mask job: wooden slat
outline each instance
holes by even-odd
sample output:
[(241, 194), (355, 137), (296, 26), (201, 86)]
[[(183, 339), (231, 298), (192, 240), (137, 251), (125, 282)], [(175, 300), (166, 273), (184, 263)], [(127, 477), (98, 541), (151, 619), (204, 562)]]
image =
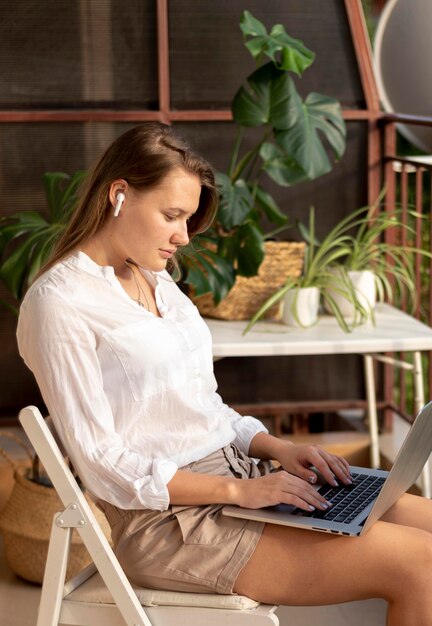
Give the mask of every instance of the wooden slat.
[(379, 95), (373, 68), (372, 55), (370, 43), (365, 21), (361, 0), (345, 0), (345, 7), (351, 31), (351, 36), (354, 47), (367, 109), (373, 111), (378, 111), (380, 107)]
[(157, 26), (158, 40), (157, 44), (158, 58), (158, 78), (159, 84), (158, 88), (159, 96), (159, 109), (160, 121), (167, 123), (171, 120), (169, 115), (170, 105), (170, 82), (169, 59), (169, 38), (168, 11), (167, 0), (157, 0)]

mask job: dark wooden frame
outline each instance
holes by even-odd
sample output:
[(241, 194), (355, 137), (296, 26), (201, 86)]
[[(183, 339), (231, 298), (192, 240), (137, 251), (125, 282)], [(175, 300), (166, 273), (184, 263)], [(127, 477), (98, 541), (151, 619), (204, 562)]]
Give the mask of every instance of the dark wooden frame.
[[(169, 38), (168, 17), (168, 0), (157, 0), (157, 40), (158, 86), (159, 108), (155, 110), (135, 110), (121, 111), (109, 109), (51, 110), (0, 110), (0, 123), (51, 122), (132, 122), (159, 121), (164, 123), (181, 122), (228, 121), (232, 120), (231, 110), (189, 110), (175, 111), (170, 108)], [(348, 109), (343, 111), (344, 120), (367, 122), (369, 131), (368, 160), (368, 200), (371, 201), (377, 197), (381, 185), (380, 156), (380, 141), (378, 123), (381, 116), (378, 93), (373, 71), (371, 50), (363, 14), (361, 0), (344, 0), (347, 17), (349, 24), (366, 104), (365, 109)]]

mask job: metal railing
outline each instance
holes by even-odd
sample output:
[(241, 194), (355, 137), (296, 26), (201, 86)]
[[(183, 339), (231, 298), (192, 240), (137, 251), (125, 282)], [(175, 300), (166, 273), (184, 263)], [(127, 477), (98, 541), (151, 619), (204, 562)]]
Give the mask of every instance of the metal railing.
[[(383, 116), (381, 121), (383, 130), (383, 184), (385, 191), (384, 210), (392, 211), (396, 207), (400, 208), (403, 224), (409, 224), (413, 232), (408, 240), (407, 230), (403, 229), (399, 232), (392, 230), (385, 234), (389, 242), (404, 245), (411, 244), (417, 248), (425, 249), (432, 252), (432, 155), (409, 157), (397, 155), (396, 146), (396, 132), (398, 123), (428, 127), (432, 127), (432, 118), (407, 115), (392, 114)], [(384, 399), (387, 406), (396, 407), (400, 414), (410, 419), (414, 412), (413, 383), (413, 373), (401, 367), (397, 376), (392, 368), (384, 367)], [(414, 310), (407, 311), (407, 298), (401, 297), (401, 308), (432, 327), (432, 289), (430, 279), (432, 275), (432, 260), (417, 254), (414, 258), (414, 269), (417, 297), (417, 302)], [(425, 396), (430, 399), (432, 392), (432, 351), (423, 355), (423, 367), (425, 374)], [(403, 355), (397, 355), (401, 360), (408, 358)]]

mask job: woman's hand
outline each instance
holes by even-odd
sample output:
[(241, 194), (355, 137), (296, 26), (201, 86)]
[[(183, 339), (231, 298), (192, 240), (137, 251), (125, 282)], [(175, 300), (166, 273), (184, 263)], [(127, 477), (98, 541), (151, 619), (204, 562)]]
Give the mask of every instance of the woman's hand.
[(293, 505), (307, 511), (316, 509), (325, 510), (329, 508), (329, 504), (316, 490), (313, 486), (304, 480), (286, 471), (282, 470), (261, 477), (246, 479), (235, 479), (233, 488), (235, 494), (232, 502), (243, 507), (252, 509), (275, 505), (283, 503)]
[(291, 473), (312, 484), (316, 482), (318, 476), (311, 470), (311, 466), (317, 469), (328, 483), (334, 486), (338, 486), (338, 480), (347, 485), (352, 484), (349, 465), (347, 461), (341, 457), (329, 453), (320, 447), (313, 445), (297, 445), (287, 442), (283, 442), (285, 445), (280, 446), (276, 459), (286, 471)]

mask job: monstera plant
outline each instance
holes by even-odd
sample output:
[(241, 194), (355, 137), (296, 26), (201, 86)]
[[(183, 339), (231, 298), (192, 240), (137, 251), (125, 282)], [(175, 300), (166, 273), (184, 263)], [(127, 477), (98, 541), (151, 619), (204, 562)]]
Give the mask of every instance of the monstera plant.
[[(344, 154), (346, 130), (338, 100), (313, 92), (303, 99), (298, 92), (293, 76), (299, 77), (313, 64), (315, 54), (299, 40), (288, 35), (281, 24), (274, 25), (269, 32), (263, 23), (246, 11), (242, 14), (240, 25), (246, 47), (256, 61), (258, 66), (236, 93), (232, 103), (232, 114), (236, 129), (236, 137), (227, 171), (217, 173), (220, 202), (216, 219), (210, 231), (196, 238), (184, 253), (185, 280), (197, 296), (211, 291), (215, 303), (220, 302), (234, 284), (235, 276), (255, 276), (264, 256), (264, 241), (288, 226), (288, 217), (277, 205), (274, 199), (264, 188), (266, 178), (284, 187), (289, 187), (303, 181), (312, 180), (329, 172), (332, 168), (331, 154), (337, 160)], [(252, 148), (242, 149), (246, 137), (251, 134), (255, 138), (259, 135)], [(270, 222), (275, 228), (270, 232), (265, 232), (264, 224)]]

